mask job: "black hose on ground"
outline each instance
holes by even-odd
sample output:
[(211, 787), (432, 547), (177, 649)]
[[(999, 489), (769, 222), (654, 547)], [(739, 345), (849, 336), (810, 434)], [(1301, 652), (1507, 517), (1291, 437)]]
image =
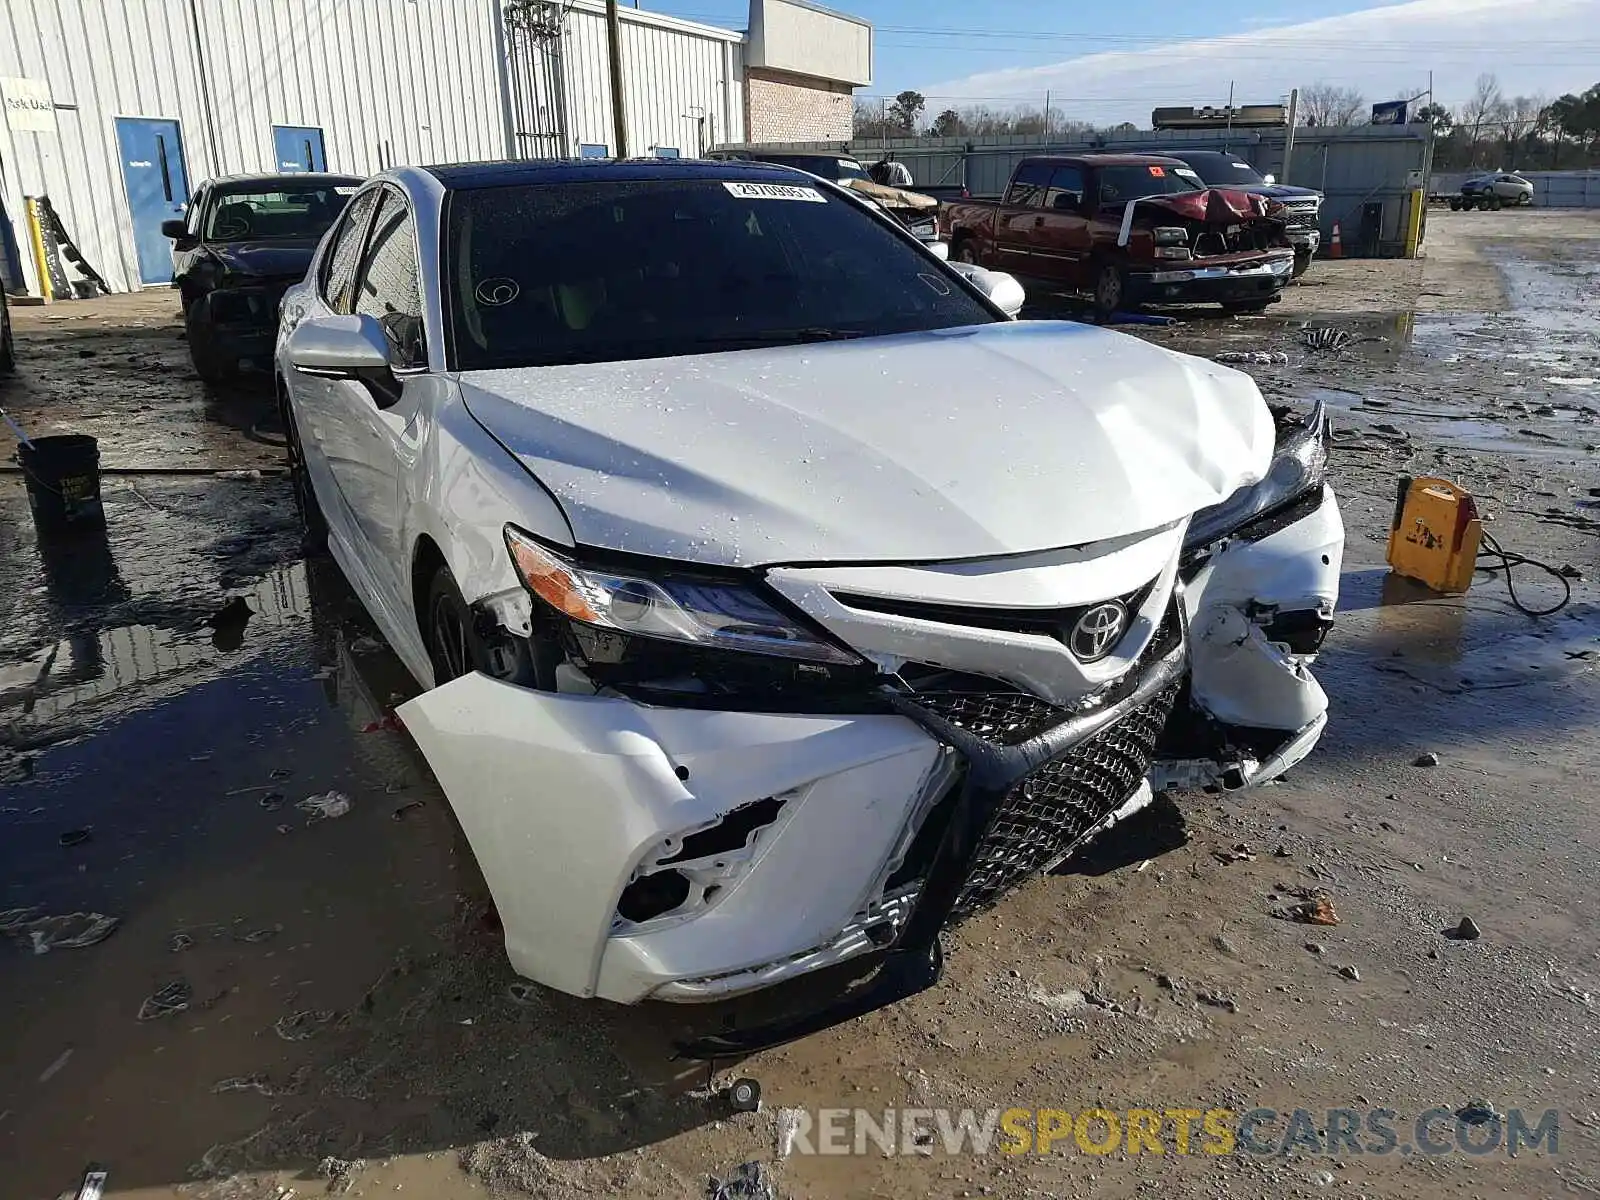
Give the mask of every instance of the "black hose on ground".
[[(1519, 611), (1531, 617), (1540, 617), (1554, 614), (1566, 606), (1571, 600), (1571, 587), (1568, 577), (1559, 569), (1517, 553), (1506, 551), (1491, 534), (1483, 532), (1476, 569), (1492, 575), (1503, 572), (1512, 605)], [(1564, 597), (1551, 608), (1533, 609), (1524, 604), (1517, 595), (1512, 569), (1524, 565), (1534, 567), (1547, 572), (1562, 585)]]

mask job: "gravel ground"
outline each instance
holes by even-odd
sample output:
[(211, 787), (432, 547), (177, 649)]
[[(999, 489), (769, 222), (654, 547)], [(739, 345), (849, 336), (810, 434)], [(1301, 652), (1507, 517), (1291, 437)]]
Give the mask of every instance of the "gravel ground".
[[(1319, 263), (1270, 318), (1195, 321), (1144, 335), (1196, 353), (1264, 352), (1251, 369), (1271, 396), (1335, 408), (1334, 478), (1350, 530), (1341, 614), (1317, 669), (1334, 707), (1323, 746), (1285, 782), (1245, 795), (1170, 797), (953, 936), (945, 982), (904, 1004), (713, 1074), (667, 1054), (685, 1020), (714, 1025), (722, 1013), (595, 1005), (515, 985), (431, 775), (381, 715), (410, 686), (333, 568), (300, 559), (288, 489), (280, 478), (110, 477), (107, 546), (67, 561), (39, 555), (14, 476), (0, 482), (0, 907), (111, 913), (122, 922), (102, 944), (38, 955), (0, 950), (0, 1194), (33, 1200), (69, 1190), (89, 1160), (107, 1163), (117, 1197), (383, 1195), (685, 1198), (720, 1195), (891, 1198), (933, 1196), (1413, 1197), (1590, 1195), (1600, 1191), (1599, 943), (1595, 933), (1597, 592), (1586, 578), (1560, 615), (1534, 621), (1511, 608), (1503, 582), (1482, 576), (1467, 597), (1432, 600), (1385, 577), (1382, 559), (1397, 474), (1439, 473), (1473, 490), (1507, 548), (1596, 575), (1600, 219), (1511, 211), (1432, 215), (1423, 263)], [(17, 312), (23, 386), (4, 400), (31, 427), (95, 431), (114, 465), (202, 470), (276, 467), (269, 398), (251, 389), (214, 397), (186, 371), (169, 293)], [(1180, 1153), (1169, 1119), (1161, 1152), (1090, 1154), (1070, 1135), (1045, 1154), (948, 1154), (940, 1142), (901, 1155), (779, 1155), (794, 1110), (891, 1108), (1308, 1111), (1301, 1140), (1281, 1153)], [(1484, 1104), (1499, 1113), (1561, 1111), (1557, 1145), (1519, 1154), (1374, 1154), (1326, 1144), (1330, 1109), (1391, 1109), (1401, 1144), (1421, 1113)], [(765, 1110), (733, 1117), (708, 1089), (743, 1074), (762, 1081)], [(334, 790), (351, 800), (348, 816), (313, 822), (295, 803)], [(1303, 328), (1339, 327), (1362, 339), (1339, 351), (1308, 347)], [(1278, 915), (1321, 898), (1339, 924), (1310, 926)], [(1518, 574), (1525, 602), (1560, 596), (1552, 581)], [(216, 616), (235, 595), (252, 609), (238, 628)], [(189, 1007), (140, 1021), (158, 993)], [(1262, 1124), (1260, 1142), (1283, 1143), (1288, 1118)], [(1467, 916), (1481, 936), (1451, 937)]]

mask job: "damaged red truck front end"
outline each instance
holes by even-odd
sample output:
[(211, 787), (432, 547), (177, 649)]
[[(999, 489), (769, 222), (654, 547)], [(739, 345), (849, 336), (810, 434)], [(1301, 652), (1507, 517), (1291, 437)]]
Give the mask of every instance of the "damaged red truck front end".
[(941, 222), (954, 258), (1009, 272), (1034, 293), (1064, 293), (1091, 297), (1098, 315), (1149, 305), (1215, 303), (1230, 311), (1259, 311), (1275, 301), (1293, 274), (1294, 251), (1287, 235), (1286, 210), (1273, 199), (1230, 189), (1208, 188), (1180, 160), (1152, 155), (1088, 154), (1025, 159), (1017, 165), (1002, 201), (954, 201), (941, 210)]

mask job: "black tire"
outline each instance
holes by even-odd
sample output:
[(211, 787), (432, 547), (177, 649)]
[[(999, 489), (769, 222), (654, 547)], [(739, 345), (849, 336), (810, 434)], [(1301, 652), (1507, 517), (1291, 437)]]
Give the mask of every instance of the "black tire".
[(8, 304), (0, 297), (0, 375), (8, 375), (14, 372), (16, 364), (14, 338), (11, 324)]
[(1458, 197), (1452, 197), (1449, 201), (1449, 206), (1452, 211), (1460, 211), (1462, 208), (1462, 200)]
[(472, 616), (447, 566), (441, 565), (435, 569), (429, 582), (419, 623), (424, 642), (434, 669), (434, 687), (484, 668), (488, 661), (488, 655), (475, 629)]
[(1519, 196), (1517, 203), (1518, 206), (1532, 206), (1534, 199), (1532, 194), (1525, 193)]
[(291, 401), (286, 387), (280, 378), (277, 383), (280, 418), (284, 430), (285, 451), (293, 491), (302, 526), (302, 544), (307, 553), (315, 553), (325, 549), (327, 542), (327, 524), (314, 490), (301, 443)]
[(203, 382), (214, 385), (224, 384), (238, 374), (238, 362), (218, 353), (208, 328), (186, 315), (185, 329), (191, 360), (197, 374)]
[(1493, 211), (1499, 211), (1502, 207), (1503, 203), (1501, 199), (1498, 195), (1491, 195), (1487, 202), (1489, 208)]
[(1296, 252), (1291, 278), (1296, 280), (1305, 274), (1311, 264), (1312, 256), (1309, 252), (1303, 253)]
[(1102, 263), (1097, 267), (1093, 302), (1095, 315), (1101, 321), (1109, 320), (1114, 313), (1121, 310), (1126, 294), (1126, 275), (1122, 268), (1114, 263)]

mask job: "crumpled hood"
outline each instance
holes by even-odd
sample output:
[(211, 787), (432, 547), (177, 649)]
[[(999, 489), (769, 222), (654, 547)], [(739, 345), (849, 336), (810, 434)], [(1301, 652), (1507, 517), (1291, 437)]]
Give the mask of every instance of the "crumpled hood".
[(1185, 219), (1231, 224), (1241, 220), (1267, 215), (1271, 203), (1267, 197), (1233, 188), (1210, 188), (1206, 190), (1161, 195), (1140, 199), (1139, 205), (1165, 209)]
[(237, 242), (209, 244), (206, 248), (225, 268), (237, 274), (257, 276), (261, 278), (304, 277), (318, 244), (316, 240)]
[(1272, 419), (1253, 381), (1242, 373), (1095, 327), (1054, 322), (1010, 323), (863, 340), (637, 361), (464, 373), (460, 380), (468, 410), (555, 495), (583, 545), (712, 565), (939, 560), (1001, 556), (1090, 542), (1158, 528), (1213, 504), (1264, 475), (1275, 443)]

